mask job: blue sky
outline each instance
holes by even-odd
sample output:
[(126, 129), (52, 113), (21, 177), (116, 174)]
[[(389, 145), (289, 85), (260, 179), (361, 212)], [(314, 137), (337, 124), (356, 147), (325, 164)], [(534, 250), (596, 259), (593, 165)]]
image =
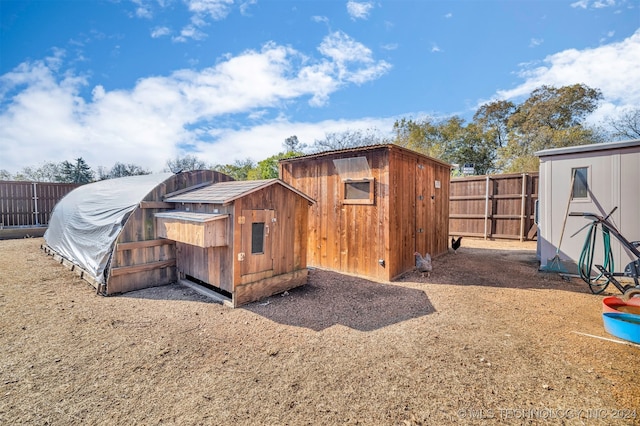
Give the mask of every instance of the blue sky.
[(601, 89), (606, 99), (590, 119), (594, 124), (640, 104), (640, 2), (636, 0), (391, 1), (179, 0), (0, 0), (0, 168), (13, 173), (25, 167), (83, 157), (92, 168), (111, 167), (116, 161), (141, 165), (152, 171), (162, 171), (167, 159), (192, 153), (210, 164), (224, 164), (248, 157), (258, 161), (283, 150), (284, 139), (293, 135), (309, 145), (329, 132), (372, 129), (386, 135), (397, 118), (444, 117), (457, 114), (469, 121), (480, 104), (495, 99), (524, 100), (533, 89), (544, 84), (559, 86), (580, 83)]

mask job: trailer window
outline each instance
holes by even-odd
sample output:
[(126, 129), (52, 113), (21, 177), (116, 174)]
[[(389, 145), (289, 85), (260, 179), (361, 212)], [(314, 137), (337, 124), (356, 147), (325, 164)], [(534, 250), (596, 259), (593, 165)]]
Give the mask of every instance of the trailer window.
[(573, 185), (572, 194), (572, 199), (583, 199), (588, 198), (588, 167), (583, 167), (581, 168), (576, 168), (572, 169), (572, 174), (575, 174)]
[(265, 222), (258, 222), (256, 223), (252, 223), (252, 231), (251, 254), (259, 254), (264, 253), (264, 240)]
[(343, 195), (342, 199), (344, 204), (374, 204), (374, 178), (367, 178), (365, 179), (347, 179), (343, 181)]

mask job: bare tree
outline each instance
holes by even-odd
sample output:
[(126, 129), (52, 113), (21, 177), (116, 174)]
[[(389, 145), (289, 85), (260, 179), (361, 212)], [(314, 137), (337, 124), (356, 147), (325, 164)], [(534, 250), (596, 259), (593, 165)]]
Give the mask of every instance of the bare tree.
[(637, 108), (626, 111), (617, 118), (609, 120), (609, 125), (615, 130), (612, 134), (613, 138), (630, 139), (636, 139), (640, 138), (640, 108)]

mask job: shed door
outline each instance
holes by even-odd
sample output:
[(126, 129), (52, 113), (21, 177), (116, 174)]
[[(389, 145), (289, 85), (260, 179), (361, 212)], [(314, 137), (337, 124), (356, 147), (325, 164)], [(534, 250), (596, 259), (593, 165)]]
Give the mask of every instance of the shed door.
[(273, 269), (272, 249), (272, 234), (271, 229), (274, 217), (275, 217), (274, 210), (243, 210), (242, 213), (245, 222), (241, 224), (242, 244), (242, 252), (244, 256), (241, 267), (243, 276), (244, 275), (268, 271)]
[(416, 166), (415, 201), (416, 208), (415, 211), (415, 233), (416, 237), (415, 242), (415, 250), (424, 255), (425, 252), (432, 246), (432, 242), (435, 233), (433, 215), (434, 215), (433, 184), (433, 176), (429, 168), (422, 164), (418, 161)]

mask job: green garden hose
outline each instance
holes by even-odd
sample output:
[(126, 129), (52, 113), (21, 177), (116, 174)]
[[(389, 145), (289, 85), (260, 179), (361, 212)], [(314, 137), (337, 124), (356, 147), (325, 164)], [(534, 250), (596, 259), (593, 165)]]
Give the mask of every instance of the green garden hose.
[[(578, 268), (580, 276), (589, 286), (593, 294), (600, 294), (606, 289), (611, 280), (598, 270), (598, 274), (592, 276), (592, 272), (594, 264), (595, 246), (597, 234), (596, 230), (598, 226), (598, 222), (593, 222), (588, 231), (585, 240), (578, 264)], [(611, 248), (610, 233), (608, 229), (603, 226), (602, 231), (604, 254), (604, 260), (601, 266), (612, 275), (614, 271), (614, 260)]]

